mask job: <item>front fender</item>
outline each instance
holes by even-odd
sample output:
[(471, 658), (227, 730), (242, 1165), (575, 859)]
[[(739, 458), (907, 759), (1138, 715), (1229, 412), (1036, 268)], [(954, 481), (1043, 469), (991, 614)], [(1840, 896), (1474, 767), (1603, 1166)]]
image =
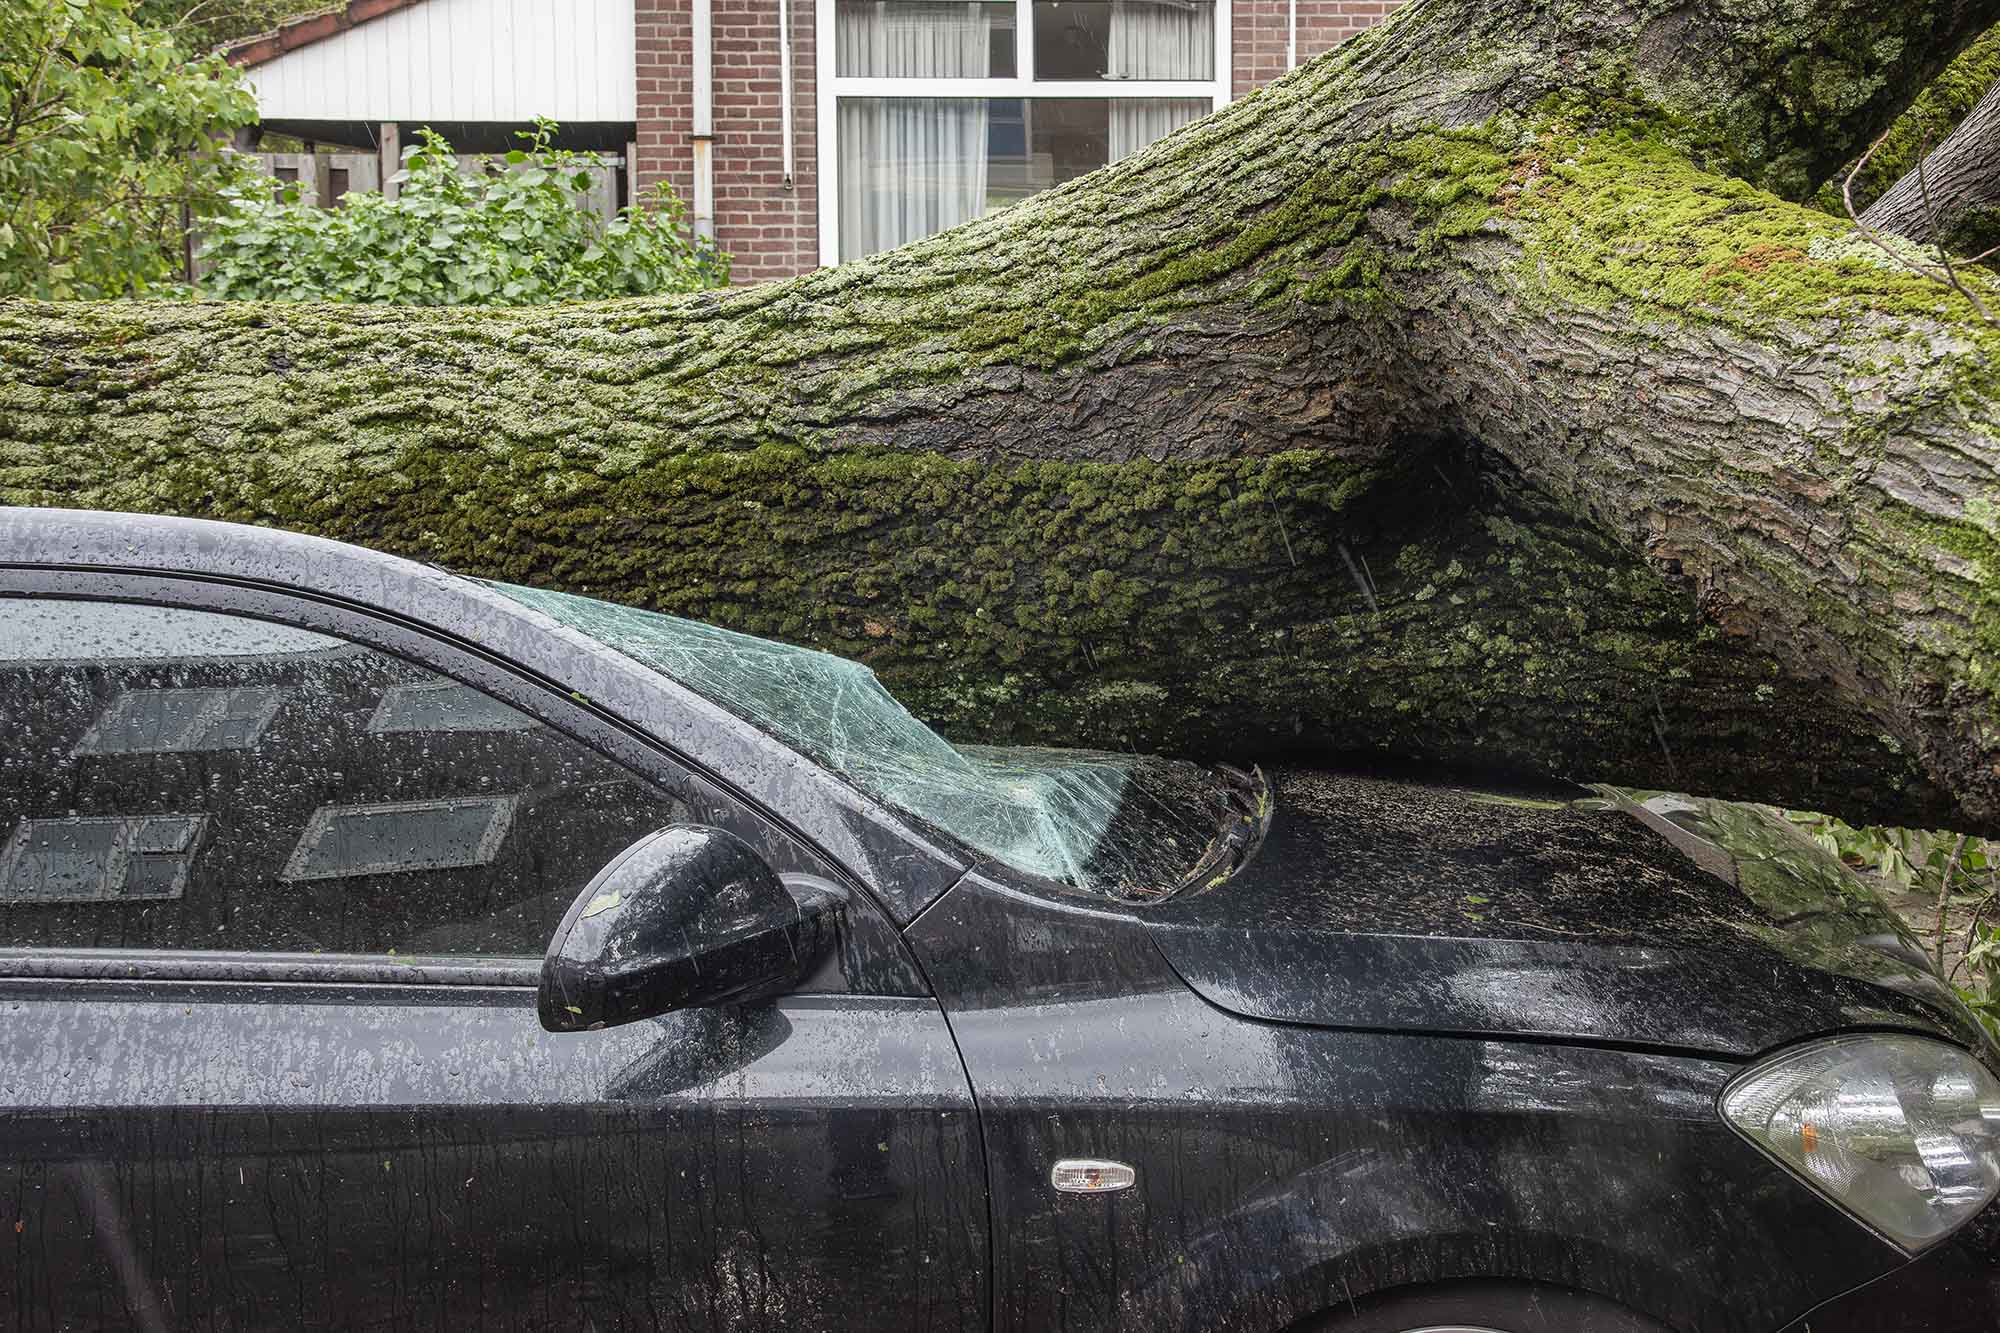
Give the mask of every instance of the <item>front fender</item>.
[[(980, 1105), (993, 1213), (996, 1329), (1273, 1329), (1379, 1290), (1480, 1276), (1548, 1283), (1602, 1295), (1674, 1326), (1710, 1333), (1768, 1333), (1832, 1297), (1901, 1265), (1905, 1258), (1767, 1160), (1724, 1125), (1716, 1096), (1739, 1066), (1731, 1061), (1586, 1046), (1272, 1024), (1217, 1010), (1184, 986), (1129, 917), (983, 891), (968, 881), (927, 912), (911, 935), (944, 1002)], [(1107, 1196), (1055, 1193), (1049, 1168), (1062, 1157), (1109, 1158), (1135, 1167), (1135, 1186)]]

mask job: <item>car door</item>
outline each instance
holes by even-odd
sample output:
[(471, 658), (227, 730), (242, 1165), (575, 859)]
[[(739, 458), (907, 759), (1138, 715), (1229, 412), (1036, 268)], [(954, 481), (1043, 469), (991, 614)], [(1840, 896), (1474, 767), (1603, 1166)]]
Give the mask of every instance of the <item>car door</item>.
[(586, 712), (533, 682), (470, 687), (459, 649), (352, 616), (339, 636), (286, 623), (175, 604), (170, 582), (70, 575), (54, 585), (17, 574), (0, 613), (0, 1323), (23, 1329), (651, 1329), (972, 1328), (986, 1324), (986, 1202), (971, 1096), (942, 1016), (888, 922), (851, 882), (838, 951), (800, 993), (763, 1005), (691, 1011), (601, 1032), (551, 1036), (535, 1020), (533, 987), (546, 937), (593, 873), (643, 833), (672, 822), (719, 823), (748, 838), (778, 871), (838, 883), (842, 874), (716, 783), (656, 750), (610, 743)]

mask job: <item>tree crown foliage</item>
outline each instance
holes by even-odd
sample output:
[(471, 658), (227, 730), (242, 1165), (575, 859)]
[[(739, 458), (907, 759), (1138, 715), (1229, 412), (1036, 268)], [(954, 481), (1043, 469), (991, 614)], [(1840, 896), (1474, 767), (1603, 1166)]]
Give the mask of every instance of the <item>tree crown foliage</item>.
[(214, 139), (254, 120), (255, 104), (236, 71), (216, 56), (190, 59), (170, 33), (142, 26), (125, 0), (0, 0), (0, 296), (72, 299), (179, 294), (187, 218), (211, 211), (249, 174), (248, 165), (219, 148)]
[(442, 305), (523, 305), (688, 291), (724, 284), (728, 257), (684, 228), (685, 207), (667, 184), (656, 185), (649, 207), (628, 207), (609, 222), (578, 205), (592, 184), (586, 156), (549, 146), (555, 126), (544, 121), (505, 157), (506, 169), (462, 170), (446, 139), (426, 129), (404, 153), (398, 197), (359, 192), (347, 195), (341, 208), (328, 211), (303, 200), (296, 184), (273, 194), (269, 182), (233, 189), (228, 209), (207, 227), (203, 291), (223, 298)]
[(132, 9), (137, 20), (145, 26), (172, 32), (187, 51), (206, 52), (253, 35), (274, 29), (289, 19), (332, 7), (329, 0), (133, 0)]

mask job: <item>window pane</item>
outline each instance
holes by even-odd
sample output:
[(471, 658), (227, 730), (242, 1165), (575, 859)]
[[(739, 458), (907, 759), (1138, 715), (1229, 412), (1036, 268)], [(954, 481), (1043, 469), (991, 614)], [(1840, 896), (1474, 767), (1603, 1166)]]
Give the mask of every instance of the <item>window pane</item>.
[(842, 98), (838, 104), (840, 257), (848, 260), (888, 249), (959, 224), (1121, 158), (1211, 110), (1209, 99), (1076, 99)]
[(1036, 80), (1209, 80), (1213, 78), (1215, 18), (1214, 0), (1035, 0), (1033, 7), (1035, 73)]
[(1023, 871), (1121, 897), (1159, 894), (1180, 882), (1215, 836), (1225, 799), (1217, 777), (1193, 765), (1087, 751), (953, 746), (907, 711), (861, 662), (695, 622), (569, 594), (501, 584), (489, 585), (715, 701), (876, 797), (947, 831), (975, 848)]
[(692, 817), (691, 805), (495, 698), (389, 655), (330, 637), (207, 612), (51, 599), (10, 602), (0, 632), (0, 945), (354, 953), (539, 955), (575, 893), (621, 849), (652, 829)]
[(1016, 74), (1015, 8), (1010, 0), (967, 0), (956, 4), (933, 0), (838, 0), (836, 15), (836, 71), (842, 77), (1011, 78)]

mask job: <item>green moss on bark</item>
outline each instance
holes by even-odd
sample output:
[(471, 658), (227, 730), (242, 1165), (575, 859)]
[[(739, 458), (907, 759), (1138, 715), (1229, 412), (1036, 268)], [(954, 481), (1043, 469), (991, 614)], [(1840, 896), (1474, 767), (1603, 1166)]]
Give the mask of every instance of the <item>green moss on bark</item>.
[[(2000, 340), (1949, 287), (1898, 265), (1873, 247), (1855, 243), (1849, 224), (1794, 205), (1742, 181), (1701, 171), (1668, 144), (1641, 133), (1554, 139), (1536, 150), (1543, 169), (1534, 188), (1522, 191), (1515, 212), (1524, 225), (1525, 259), (1551, 300), (1634, 307), (1651, 315), (1720, 323), (1750, 333), (1864, 317), (1886, 326), (1890, 321), (1950, 323), (1955, 338), (2000, 349)], [(2000, 293), (1986, 278), (1974, 277), (1984, 291)]]
[(1942, 811), (1945, 802), (1865, 719), (1833, 709), (1765, 658), (1705, 631), (1686, 592), (1455, 450), (1413, 450), (1396, 473), (1305, 452), (1204, 463), (976, 463), (880, 450), (815, 451), (770, 445), (737, 453), (673, 456), (621, 475), (567, 474), (556, 488), (540, 460), (424, 451), (381, 471), (301, 479), (267, 467), (131, 477), (112, 467), (84, 501), (275, 524), (357, 540), (473, 573), (602, 596), (828, 649), (867, 661), (908, 705), (960, 740), (1091, 745), (1241, 759), (1287, 754), (1374, 753), (1726, 789), (1864, 816), (1885, 809)]
[[(1943, 142), (2000, 78), (2000, 29), (1990, 30), (1974, 42), (1929, 85), (1896, 121), (1878, 149), (1854, 178), (1853, 200), (1856, 211), (1865, 211), (1874, 201), (1916, 166), (1921, 155)], [(1821, 187), (1811, 200), (1816, 208), (1843, 219), (1848, 216), (1841, 188), (1854, 167), (1850, 165)]]

